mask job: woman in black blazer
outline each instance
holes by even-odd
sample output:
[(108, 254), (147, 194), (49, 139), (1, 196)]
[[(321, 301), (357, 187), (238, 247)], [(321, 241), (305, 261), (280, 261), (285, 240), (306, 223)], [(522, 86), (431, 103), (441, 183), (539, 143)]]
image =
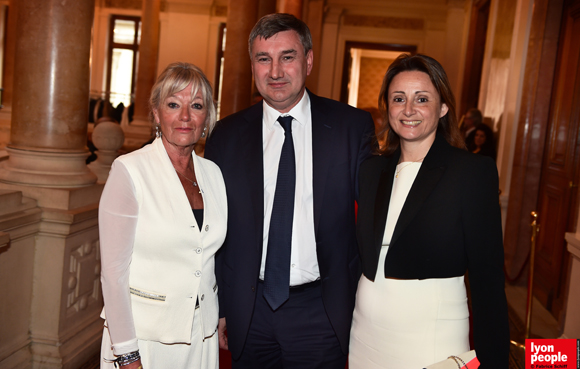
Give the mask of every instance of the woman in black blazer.
[(466, 152), (458, 127), (455, 112), (455, 101), (444, 70), (437, 61), (427, 56), (405, 54), (398, 57), (389, 68), (384, 79), (378, 102), (386, 122), (378, 138), (386, 137), (386, 145), (378, 151), (379, 155), (364, 161), (359, 174), (360, 189), (357, 230), (363, 270), (358, 289), (351, 334), (349, 364), (350, 369), (365, 368), (419, 369), (469, 350), (469, 314), (463, 276), (469, 271), (472, 307), (474, 347), (482, 369), (508, 369), (509, 335), (506, 298), (504, 290), (502, 233), (498, 193), (498, 176), (495, 164), (490, 158)]

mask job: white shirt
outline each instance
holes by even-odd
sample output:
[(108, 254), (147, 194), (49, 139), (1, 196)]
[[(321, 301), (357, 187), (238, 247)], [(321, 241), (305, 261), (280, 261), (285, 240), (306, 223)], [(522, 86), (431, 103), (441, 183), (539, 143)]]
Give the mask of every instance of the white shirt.
[(263, 147), (264, 169), (264, 225), (262, 261), (260, 271), (260, 279), (264, 279), (270, 222), (275, 192), (279, 162), (285, 135), (284, 130), (277, 120), (280, 115), (290, 115), (294, 118), (292, 122), (292, 134), (295, 152), (296, 168), (296, 184), (292, 236), (290, 283), (291, 287), (318, 280), (320, 275), (316, 251), (314, 224), (313, 195), (312, 142), (312, 120), (309, 95), (305, 91), (301, 100), (287, 113), (282, 114), (263, 101)]
[(465, 131), (465, 137), (463, 138), (467, 138), (472, 131), (475, 130), (476, 127), (474, 126)]
[[(402, 162), (397, 165), (393, 180), (393, 182), (388, 210), (386, 223), (382, 246), (389, 246), (399, 217), (411, 188), (422, 165), (422, 162)], [(384, 265), (384, 259), (382, 264), (378, 265)]]

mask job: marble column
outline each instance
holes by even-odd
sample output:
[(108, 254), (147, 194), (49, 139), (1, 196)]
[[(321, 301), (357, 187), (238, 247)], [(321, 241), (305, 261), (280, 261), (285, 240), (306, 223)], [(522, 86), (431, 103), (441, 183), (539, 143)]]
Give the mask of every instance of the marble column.
[[(77, 368), (99, 351), (103, 322), (98, 316), (103, 305), (99, 282), (100, 268), (98, 245), (98, 203), (103, 186), (95, 184), (97, 177), (87, 167), (85, 160), (89, 153), (86, 147), (89, 88), (89, 64), (92, 24), (95, 7), (94, 0), (74, 1), (50, 0), (18, 0), (10, 145), (6, 146), (9, 158), (0, 162), (0, 220), (0, 231), (11, 237), (8, 251), (0, 250), (0, 268), (10, 265), (10, 279), (5, 279), (6, 272), (0, 273), (1, 292), (6, 292), (5, 284), (29, 287), (24, 295), (0, 299), (0, 311), (8, 311), (18, 304), (19, 312), (13, 319), (25, 318), (17, 324), (11, 321), (10, 330), (19, 340), (6, 349), (7, 342), (0, 337), (0, 368)], [(26, 249), (17, 250), (22, 234), (13, 231), (17, 226), (27, 230)], [(30, 217), (21, 217), (26, 211)]]
[(318, 82), (321, 66), (320, 59), (322, 44), (322, 30), (323, 28), (325, 0), (310, 0), (308, 3), (308, 8), (307, 17), (305, 20), (310, 30), (312, 38), (313, 46), (314, 64), (311, 73), (306, 80), (306, 86), (314, 93), (318, 94)]
[(150, 92), (157, 78), (157, 63), (159, 48), (159, 38), (160, 22), (159, 18), (160, 12), (160, 0), (144, 0), (141, 21), (141, 38), (139, 48), (139, 58), (137, 80), (135, 95), (135, 107), (133, 124), (143, 124), (144, 121), (149, 127), (149, 110), (148, 101), (150, 96)]
[[(277, 0), (259, 0), (257, 17), (255, 18), (258, 20), (264, 16), (270, 14), (276, 13)], [(257, 90), (255, 83), (251, 83), (251, 100), (250, 104), (254, 104), (260, 96), (259, 92)]]
[(139, 148), (144, 143), (149, 140), (152, 134), (151, 124), (149, 118), (149, 107), (148, 102), (151, 90), (155, 82), (157, 77), (159, 45), (160, 39), (160, 0), (144, 0), (143, 3), (141, 21), (141, 37), (139, 47), (139, 55), (137, 73), (137, 78), (134, 102), (134, 111), (133, 120), (125, 130), (125, 145), (128, 150)]
[(277, 0), (259, 0), (258, 10), (258, 14), (257, 19), (259, 19), (264, 16), (268, 14), (276, 13)]
[(338, 50), (341, 20), (345, 11), (343, 8), (336, 6), (330, 6), (324, 13), (324, 20), (321, 31), (320, 52), (317, 57), (316, 48), (314, 51), (314, 66), (319, 65), (324, 67), (318, 68), (317, 75), (317, 94), (324, 97), (336, 99), (340, 99), (340, 83), (339, 78), (336, 78), (336, 73), (335, 66), (337, 58), (341, 58), (344, 56), (338, 54)]
[(303, 9), (303, 0), (278, 0), (277, 9), (277, 13), (286, 13), (293, 14), (296, 18), (302, 19)]
[(0, 164), (0, 182), (38, 186), (61, 187), (77, 187), (88, 186), (96, 182), (96, 176), (86, 167), (85, 160), (89, 153), (86, 147), (89, 85), (89, 66), (91, 27), (94, 10), (94, 0), (62, 3), (55, 0), (19, 0), (18, 5), (18, 16), (16, 28), (16, 39), (10, 143), (7, 147), (9, 159)]
[(2, 85), (3, 89), (2, 96), (2, 102), (3, 108), (9, 108), (12, 104), (12, 91), (14, 68), (14, 58), (16, 43), (16, 29), (18, 9), (18, 2), (15, 0), (10, 0), (9, 5), (7, 8), (8, 15), (7, 24), (5, 35), (5, 40), (4, 59), (2, 77)]
[(16, 41), (16, 30), (18, 2), (15, 0), (11, 0), (6, 10), (8, 11), (8, 19), (5, 34), (5, 44), (3, 59), (2, 86), (3, 90), (2, 95), (2, 109), (0, 109), (0, 149), (5, 148), (10, 139), (10, 128), (12, 113), (13, 80), (14, 72), (14, 60)]
[(229, 0), (227, 23), (226, 45), (224, 55), (224, 65), (220, 111), (220, 117), (224, 117), (248, 107), (251, 105), (252, 83), (252, 79), (251, 66), (248, 51), (248, 38), (251, 31), (257, 20), (259, 4), (259, 0)]

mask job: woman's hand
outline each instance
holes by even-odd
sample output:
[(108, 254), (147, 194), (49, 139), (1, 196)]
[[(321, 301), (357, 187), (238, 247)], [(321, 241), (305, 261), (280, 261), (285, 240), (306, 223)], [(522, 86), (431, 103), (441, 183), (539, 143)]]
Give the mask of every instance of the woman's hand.
[(224, 318), (220, 318), (219, 321), (218, 327), (218, 331), (219, 345), (220, 349), (228, 350), (228, 339), (226, 333), (226, 319)]

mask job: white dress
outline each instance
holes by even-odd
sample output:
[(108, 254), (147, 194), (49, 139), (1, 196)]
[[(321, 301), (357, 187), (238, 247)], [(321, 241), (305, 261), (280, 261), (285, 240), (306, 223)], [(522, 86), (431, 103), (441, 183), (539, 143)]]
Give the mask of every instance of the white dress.
[(100, 201), (99, 213), (100, 245), (102, 270), (101, 277), (105, 305), (102, 317), (106, 317), (101, 349), (101, 368), (113, 369), (115, 365), (109, 361), (121, 354), (139, 350), (144, 369), (159, 368), (183, 368), (218, 369), (219, 362), (217, 285), (214, 270), (215, 254), (225, 239), (227, 219), (227, 202), (223, 177), (215, 164), (193, 154), (194, 168), (204, 204), (203, 226), (199, 227), (183, 188), (161, 141), (157, 139), (154, 143), (130, 154), (120, 157), (114, 162)]
[(400, 213), (411, 187), (422, 164), (404, 162), (397, 166), (398, 178), (394, 179), (382, 247), (375, 282), (371, 281), (363, 275), (359, 281), (350, 337), (349, 369), (419, 369), (445, 359), (451, 355), (457, 355), (469, 350), (469, 329), (467, 299), (463, 276), (454, 278), (415, 280), (398, 280), (384, 278), (384, 265), (391, 238)]

